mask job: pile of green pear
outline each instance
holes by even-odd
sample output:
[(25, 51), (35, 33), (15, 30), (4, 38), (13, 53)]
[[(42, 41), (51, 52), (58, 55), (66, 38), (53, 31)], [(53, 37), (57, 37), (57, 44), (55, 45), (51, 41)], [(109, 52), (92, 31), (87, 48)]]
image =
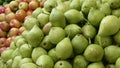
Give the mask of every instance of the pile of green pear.
[(38, 8), (34, 10), (31, 17), (26, 18), (23, 25), (24, 25), (26, 29), (21, 35), (16, 37), (12, 43), (10, 44), (10, 48), (2, 52), (0, 62), (0, 68), (120, 68), (120, 0), (47, 0), (44, 4), (44, 8)]

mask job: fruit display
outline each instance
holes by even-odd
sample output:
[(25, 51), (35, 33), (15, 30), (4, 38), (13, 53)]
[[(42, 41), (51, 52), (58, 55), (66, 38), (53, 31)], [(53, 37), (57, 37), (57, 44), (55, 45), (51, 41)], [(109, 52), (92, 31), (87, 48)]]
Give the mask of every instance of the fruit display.
[[(119, 14), (120, 8), (120, 0), (15, 0), (17, 1), (12, 1), (9, 3), (9, 7), (11, 10), (10, 12), (8, 8), (5, 13), (1, 13), (2, 18), (0, 20), (2, 20), (2, 23), (9, 22), (9, 24), (5, 24), (4, 23), (5, 27), (0, 26), (1, 30), (8, 31), (8, 34), (6, 33), (8, 37), (13, 37), (11, 42), (9, 48), (5, 50), (1, 53), (0, 64), (0, 68), (120, 68), (120, 12)], [(23, 31), (18, 35), (14, 35), (19, 29)], [(6, 27), (10, 25), (10, 30)], [(3, 37), (1, 41), (6, 41)], [(6, 36), (3, 32), (2, 36)], [(23, 24), (18, 24), (21, 23)]]

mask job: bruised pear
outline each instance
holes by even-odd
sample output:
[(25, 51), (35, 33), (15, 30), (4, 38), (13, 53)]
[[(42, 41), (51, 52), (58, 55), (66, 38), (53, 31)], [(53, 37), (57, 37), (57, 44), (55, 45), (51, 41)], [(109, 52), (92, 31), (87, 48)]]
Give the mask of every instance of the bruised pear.
[(47, 55), (42, 55), (37, 59), (36, 63), (38, 66), (38, 68), (53, 68), (53, 65), (54, 63), (51, 57)]
[(66, 26), (66, 22), (65, 17), (63, 12), (55, 8), (53, 8), (50, 14), (49, 19), (49, 20), (52, 24), (52, 26), (56, 27), (60, 27), (64, 28)]
[(65, 36), (65, 32), (63, 28), (59, 27), (52, 27), (50, 30), (49, 35), (48, 33), (49, 39), (49, 40), (52, 44), (56, 44), (62, 40), (62, 38), (63, 40)]
[(96, 44), (91, 44), (85, 49), (87, 50), (85, 50), (83, 55), (85, 56), (86, 60), (90, 61), (91, 62), (97, 62), (102, 60), (104, 54), (104, 50), (103, 49), (100, 45)]
[(88, 62), (83, 55), (78, 55), (74, 57), (73, 62), (73, 68), (87, 68)]
[(80, 54), (83, 53), (83, 52), (86, 48), (88, 45), (89, 44), (87, 39), (81, 34), (77, 34), (72, 40), (71, 42), (73, 46), (73, 49), (74, 53)]
[(66, 18), (67, 21), (72, 24), (76, 24), (81, 22), (84, 21), (84, 17), (82, 12), (75, 9), (71, 9), (67, 11), (64, 13), (64, 14)]
[(112, 46), (109, 46), (105, 48), (104, 47), (105, 55), (104, 53), (105, 57), (105, 60), (109, 63), (115, 63), (116, 61), (120, 56), (120, 47), (114, 45), (110, 45)]
[(32, 16), (35, 18), (37, 18), (37, 17), (41, 12), (42, 14), (42, 8), (39, 7), (37, 8), (32, 12)]
[(29, 44), (33, 47), (35, 47), (39, 46), (39, 45), (41, 42), (44, 36), (44, 35), (41, 29), (36, 25), (34, 25), (34, 26), (27, 34), (26, 39)]
[(65, 38), (59, 42), (56, 46), (56, 53), (59, 59), (65, 59), (70, 58), (73, 52), (72, 44), (69, 38), (65, 37), (67, 38)]
[(105, 68), (102, 62), (95, 62), (90, 64), (86, 67), (89, 68)]
[(88, 14), (88, 18), (89, 24), (90, 22), (93, 26), (98, 27), (101, 21), (105, 15), (104, 13), (97, 9), (93, 8), (91, 8)]
[(98, 34), (98, 35), (103, 36), (109, 36), (113, 35), (118, 32), (120, 27), (119, 28), (120, 24), (120, 21), (116, 16), (112, 15), (107, 15), (109, 16), (105, 16), (102, 20), (99, 27)]
[(47, 51), (41, 47), (37, 47), (33, 49), (32, 54), (31, 56), (33, 61), (36, 62), (36, 61), (38, 58), (38, 57), (42, 55), (46, 55), (47, 53)]
[(65, 29), (66, 35), (70, 37), (71, 40), (76, 34), (82, 33), (81, 27), (75, 24), (70, 24), (66, 26)]
[(54, 68), (72, 68), (72, 66), (69, 62), (64, 60), (59, 60), (61, 61), (57, 61), (54, 66)]
[(72, 2), (70, 4), (70, 8), (73, 9), (80, 10), (81, 9), (81, 5), (80, 0), (72, 0)]
[(36, 64), (32, 63), (25, 63), (21, 65), (20, 68), (38, 68)]

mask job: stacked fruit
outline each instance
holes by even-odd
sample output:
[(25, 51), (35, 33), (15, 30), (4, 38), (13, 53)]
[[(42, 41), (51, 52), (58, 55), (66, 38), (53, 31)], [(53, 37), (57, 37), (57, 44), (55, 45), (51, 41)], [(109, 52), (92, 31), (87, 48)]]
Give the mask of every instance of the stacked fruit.
[[(49, 0), (45, 1), (44, 6), (43, 8), (37, 8), (32, 12), (32, 16), (29, 16), (24, 19), (24, 21), (23, 26), (27, 29), (20, 35), (15, 37), (14, 41), (12, 41), (10, 45), (10, 49), (8, 49), (2, 52), (1, 57), (0, 66), (3, 68), (120, 68), (120, 46), (119, 48), (120, 42), (120, 11), (120, 0)], [(19, 16), (17, 17), (19, 21), (23, 20), (22, 17)], [(31, 8), (33, 8), (32, 5)]]
[(39, 7), (40, 8), (44, 7), (43, 6), (43, 4), (45, 0), (44, 0), (40, 2), (37, 0), (16, 0), (14, 1), (9, 2), (11, 3), (5, 4), (5, 5), (0, 7), (0, 53), (4, 50), (8, 48), (9, 48), (10, 43), (14, 40), (14, 38), (22, 33), (25, 29), (24, 25), (23, 27), (24, 20), (28, 17), (33, 16), (31, 15), (34, 10)]

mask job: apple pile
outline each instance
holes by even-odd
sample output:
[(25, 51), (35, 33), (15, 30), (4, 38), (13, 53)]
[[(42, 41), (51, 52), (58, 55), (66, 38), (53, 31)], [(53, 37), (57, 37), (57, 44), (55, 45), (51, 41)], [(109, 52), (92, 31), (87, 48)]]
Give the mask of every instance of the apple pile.
[(32, 16), (32, 12), (37, 8), (40, 7), (38, 8), (42, 8), (43, 6), (43, 2), (44, 4), (45, 0), (42, 0), (41, 2), (37, 0), (15, 0), (13, 1), (12, 1), (2, 6), (0, 6), (0, 53), (4, 50), (8, 48), (9, 48), (10, 44), (14, 39), (15, 37), (19, 35), (26, 29), (23, 25), (25, 19), (28, 17)]
[[(20, 9), (19, 10), (14, 6), (12, 10), (15, 11), (21, 14), (15, 15), (15, 16), (19, 22), (23, 22), (23, 26), (27, 29), (23, 31), (20, 35), (16, 36), (12, 42), (10, 44), (10, 48), (6, 50), (1, 53), (0, 66), (0, 68), (120, 68), (120, 0), (46, 0), (43, 5), (45, 7), (41, 8), (40, 7), (34, 8), (37, 4), (34, 3), (34, 7), (30, 6), (33, 11), (30, 16), (25, 17), (25, 19), (20, 15), (25, 13)], [(11, 19), (12, 16), (7, 17)], [(10, 3), (15, 2), (14, 0)], [(32, 5), (34, 0), (32, 0)], [(14, 33), (13, 30), (12, 33)], [(10, 33), (9, 36), (11, 36)], [(19, 2), (22, 3), (24, 2)]]

